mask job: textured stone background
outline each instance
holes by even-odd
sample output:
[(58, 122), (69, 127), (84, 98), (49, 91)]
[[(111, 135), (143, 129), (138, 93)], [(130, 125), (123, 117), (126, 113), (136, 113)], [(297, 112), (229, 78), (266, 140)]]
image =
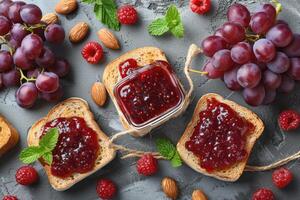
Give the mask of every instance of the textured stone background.
[[(28, 128), (37, 120), (45, 115), (53, 105), (41, 102), (30, 110), (21, 109), (16, 104), (14, 97), (14, 89), (8, 89), (0, 92), (0, 113), (7, 117), (16, 127), (20, 131), (21, 141), (17, 148), (0, 159), (0, 198), (7, 193), (18, 195), (21, 200), (93, 200), (97, 199), (95, 188), (97, 178), (106, 177), (113, 179), (119, 187), (119, 193), (116, 199), (129, 200), (139, 199), (148, 200), (162, 200), (166, 199), (160, 188), (160, 182), (163, 176), (172, 176), (179, 182), (181, 193), (180, 200), (190, 200), (192, 191), (197, 188), (202, 188), (211, 200), (244, 200), (249, 199), (253, 191), (260, 187), (269, 187), (276, 193), (276, 199), (285, 200), (298, 200), (300, 195), (299, 185), (300, 181), (300, 176), (298, 172), (300, 168), (298, 161), (290, 163), (287, 167), (295, 173), (295, 182), (285, 190), (278, 190), (271, 184), (271, 172), (257, 173), (245, 173), (237, 183), (228, 183), (209, 178), (196, 173), (185, 165), (178, 169), (172, 169), (168, 162), (160, 161), (160, 173), (148, 179), (137, 174), (135, 168), (136, 159), (121, 160), (117, 158), (104, 168), (67, 191), (63, 192), (56, 192), (51, 188), (43, 171), (38, 163), (34, 166), (39, 170), (40, 178), (39, 183), (31, 187), (23, 187), (16, 184), (14, 180), (15, 170), (22, 165), (17, 158), (20, 150), (26, 146), (26, 137)], [(161, 47), (166, 53), (169, 60), (175, 68), (179, 77), (184, 81), (182, 70), (186, 52), (191, 43), (199, 44), (202, 38), (212, 33), (225, 19), (226, 10), (233, 0), (213, 0), (213, 8), (209, 14), (204, 16), (198, 16), (190, 12), (187, 1), (163, 0), (118, 0), (118, 4), (129, 3), (138, 7), (141, 19), (139, 25), (132, 27), (123, 26), (121, 31), (116, 33), (122, 44), (122, 51), (106, 51), (106, 60), (98, 66), (90, 66), (81, 58), (80, 51), (83, 44), (72, 45), (67, 41), (60, 47), (53, 47), (59, 56), (65, 57), (72, 63), (72, 73), (63, 83), (65, 90), (65, 98), (73, 96), (82, 97), (89, 102), (98, 122), (104, 131), (109, 135), (122, 130), (116, 111), (110, 100), (104, 108), (99, 108), (92, 102), (89, 92), (92, 83), (101, 78), (105, 64), (122, 53), (137, 47), (151, 45)], [(281, 95), (274, 105), (252, 108), (246, 105), (239, 94), (227, 90), (221, 81), (208, 80), (204, 77), (193, 76), (196, 87), (194, 100), (185, 114), (165, 124), (144, 138), (137, 139), (129, 136), (121, 139), (117, 143), (144, 150), (154, 150), (153, 140), (160, 136), (167, 136), (176, 144), (191, 117), (195, 105), (200, 96), (209, 92), (215, 92), (248, 107), (258, 114), (264, 121), (266, 125), (266, 130), (264, 135), (256, 145), (249, 162), (256, 164), (266, 164), (300, 150), (300, 136), (297, 132), (286, 134), (282, 133), (276, 124), (276, 117), (283, 108), (293, 108), (299, 110), (300, 90), (298, 86), (296, 91), (288, 95)], [(153, 38), (146, 32), (146, 26), (156, 17), (161, 15), (168, 5), (174, 3), (179, 6), (182, 15), (186, 30), (185, 38), (181, 40), (176, 39), (168, 35), (160, 38)], [(66, 17), (60, 16), (61, 21), (66, 31), (78, 21), (87, 21), (91, 26), (92, 30), (87, 40), (97, 40), (96, 33), (102, 26), (95, 18), (90, 6), (81, 3), (78, 11)], [(299, 0), (283, 1), (284, 10), (280, 17), (288, 21), (295, 32), (300, 32), (300, 26)], [(41, 7), (44, 13), (53, 12), (54, 6), (58, 0), (27, 0), (37, 4)], [(258, 1), (244, 0), (243, 2), (253, 9)], [(205, 59), (201, 57), (194, 62), (194, 68), (200, 67)]]

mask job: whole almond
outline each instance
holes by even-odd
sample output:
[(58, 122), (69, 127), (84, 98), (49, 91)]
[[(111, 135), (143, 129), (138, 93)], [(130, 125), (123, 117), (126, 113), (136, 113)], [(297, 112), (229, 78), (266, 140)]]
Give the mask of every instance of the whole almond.
[(89, 25), (87, 23), (83, 22), (81, 22), (77, 23), (75, 26), (74, 25), (71, 29), (69, 33), (69, 40), (73, 43), (77, 43), (83, 40), (87, 35), (89, 31)]
[(47, 24), (47, 25), (51, 24), (55, 24), (58, 23), (59, 19), (57, 15), (54, 13), (47, 13), (49, 14), (45, 14), (42, 18), (41, 21)]
[(60, 14), (66, 15), (76, 10), (78, 5), (77, 6), (77, 1), (75, 0), (61, 0), (56, 4), (55, 11)]
[(202, 190), (198, 189), (199, 190), (195, 190), (192, 195), (192, 200), (207, 200), (207, 198), (203, 192)]
[(169, 198), (173, 200), (176, 200), (179, 194), (179, 190), (177, 184), (175, 180), (169, 177), (165, 177), (162, 181), (161, 183), (163, 191), (166, 195)]
[(114, 34), (109, 30), (105, 28), (103, 28), (98, 31), (98, 36), (101, 41), (104, 45), (105, 46), (108, 48), (116, 50), (116, 49), (120, 49), (119, 41), (118, 40)]
[(99, 106), (103, 106), (105, 104), (107, 96), (106, 90), (104, 84), (100, 82), (96, 82), (92, 85), (91, 92), (91, 96), (95, 103)]

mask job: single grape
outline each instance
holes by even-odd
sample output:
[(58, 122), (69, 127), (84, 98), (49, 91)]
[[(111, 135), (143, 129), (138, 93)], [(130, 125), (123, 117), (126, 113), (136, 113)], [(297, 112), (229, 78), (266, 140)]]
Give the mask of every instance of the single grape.
[(13, 57), (14, 64), (18, 67), (23, 70), (27, 70), (31, 69), (33, 65), (32, 61), (27, 58), (24, 53), (22, 49), (23, 48), (18, 48), (14, 54)]
[(224, 49), (226, 49), (228, 45), (227, 44), (224, 39), (218, 36), (209, 36), (203, 40), (201, 44), (203, 52), (206, 56), (211, 57), (218, 51)]
[(37, 6), (33, 4), (29, 4), (22, 6), (20, 13), (21, 19), (26, 23), (31, 25), (40, 23), (42, 17), (42, 13), (41, 9)]
[(30, 82), (29, 82), (22, 84), (18, 90), (17, 89), (16, 96), (16, 100), (19, 106), (23, 107), (24, 108), (29, 108), (33, 106), (36, 101), (38, 97), (38, 91), (34, 83)]
[(267, 32), (266, 37), (269, 40), (277, 47), (285, 47), (290, 44), (293, 39), (293, 34), (290, 28), (286, 25), (282, 24), (278, 24), (273, 27)]
[(34, 68), (36, 69), (28, 70), (26, 75), (27, 75), (28, 78), (37, 78), (40, 73), (41, 73), (39, 68)]
[(227, 71), (231, 69), (234, 65), (234, 63), (231, 57), (231, 53), (230, 50), (224, 49), (225, 50), (221, 50), (215, 53), (211, 60), (211, 62), (214, 67), (215, 68), (220, 71)]
[(277, 92), (276, 94), (276, 90), (265, 89), (265, 97), (263, 101), (263, 102), (264, 105), (268, 105), (274, 102), (276, 98)]
[(22, 51), (23, 51), (27, 58), (32, 60), (36, 58), (41, 54), (43, 47), (43, 42), (41, 38), (38, 35), (34, 34), (29, 34), (31, 35), (27, 35), (23, 40), (21, 44)]
[(208, 74), (206, 76), (210, 79), (216, 79), (221, 78), (224, 74), (224, 72), (222, 71), (220, 71), (213, 67), (213, 66), (210, 61), (209, 62), (208, 60), (204, 66), (203, 71), (208, 72)]
[(232, 45), (233, 45), (244, 40), (245, 40), (246, 37), (245, 32), (245, 28), (239, 24), (232, 22), (227, 22), (223, 24), (223, 25), (217, 33), (214, 34), (221, 37), (228, 43)]
[(266, 39), (259, 39), (254, 43), (253, 50), (255, 56), (259, 62), (267, 63), (274, 59), (276, 55), (276, 49), (273, 43), (270, 41)]
[(12, 26), (11, 22), (4, 16), (0, 16), (0, 36), (3, 36), (7, 34), (7, 32), (8, 34)]
[(263, 12), (267, 14), (267, 15), (270, 19), (273, 25), (275, 23), (277, 14), (275, 7), (271, 4), (267, 3), (268, 4), (264, 4), (259, 7), (257, 12)]
[(295, 34), (294, 33), (293, 38), (292, 42), (289, 45), (282, 49), (282, 50), (287, 56), (292, 57), (300, 57), (300, 34)]
[(262, 75), (260, 68), (255, 64), (253, 63), (248, 63), (243, 65), (238, 69), (237, 74), (237, 80), (240, 85), (245, 88), (253, 88), (257, 86), (260, 83)]
[(269, 17), (265, 12), (260, 12), (256, 13), (251, 17), (250, 26), (253, 32), (257, 34), (263, 34), (267, 33), (270, 28), (272, 27), (273, 23), (271, 19)]
[(243, 95), (245, 102), (252, 106), (258, 106), (262, 104), (265, 97), (265, 89), (262, 84), (259, 85), (253, 88), (245, 88), (243, 91)]
[(58, 89), (59, 85), (59, 78), (55, 73), (49, 72), (45, 72), (40, 74), (39, 74), (36, 80), (36, 85), (39, 91), (45, 93), (52, 93), (56, 91)]
[(46, 40), (49, 42), (58, 44), (63, 42), (65, 37), (65, 32), (62, 26), (57, 24), (51, 24), (47, 26), (44, 33)]
[(0, 74), (0, 91), (5, 88), (3, 81), (2, 74), (1, 72)]
[(229, 88), (230, 90), (237, 91), (242, 89), (242, 88), (240, 84), (238, 83), (237, 78), (237, 72), (239, 68), (240, 67), (235, 67), (235, 68), (227, 72), (225, 72), (224, 77), (224, 82), (228, 89)]
[(0, 50), (0, 72), (5, 72), (11, 70), (13, 67), (13, 59), (11, 55), (8, 51), (2, 50)]
[(26, 4), (25, 2), (21, 1), (16, 1), (9, 7), (8, 14), (8, 18), (14, 23), (22, 23), (23, 21), (20, 15), (20, 11), (22, 6)]
[(23, 25), (19, 23), (17, 23), (13, 25), (10, 33), (11, 37), (19, 43), (21, 44), (22, 41), (25, 37), (26, 36), (31, 32), (27, 31)]
[(61, 77), (61, 78), (66, 76), (70, 71), (70, 66), (69, 62), (65, 59), (57, 59), (54, 65), (53, 65), (48, 68), (47, 69), (51, 72), (52, 72), (56, 74), (60, 77)]
[(236, 3), (232, 5), (228, 8), (227, 15), (228, 21), (237, 23), (241, 25), (246, 28), (249, 26), (250, 20), (251, 18), (249, 10), (244, 5), (237, 3)]
[(21, 79), (20, 72), (18, 70), (14, 69), (11, 70), (7, 72), (3, 73), (2, 74), (3, 83), (5, 87), (11, 87), (20, 85), (20, 77)]
[(279, 88), (278, 87), (278, 91), (285, 93), (289, 93), (293, 91), (295, 87), (295, 81), (290, 77), (286, 75), (283, 75), (282, 78), (282, 82)]
[(266, 70), (263, 74), (263, 83), (266, 89), (274, 90), (278, 88), (281, 84), (282, 79), (281, 75), (275, 73), (269, 70)]
[(63, 90), (61, 86), (59, 86), (59, 87), (55, 92), (51, 93), (40, 93), (41, 98), (49, 102), (56, 102), (60, 101), (63, 95)]
[(290, 61), (288, 57), (283, 53), (282, 52), (278, 52), (277, 51), (276, 56), (271, 62), (267, 63), (267, 65), (268, 69), (276, 73), (281, 74), (287, 71), (290, 67)]
[(240, 64), (244, 64), (250, 62), (252, 58), (253, 52), (252, 53), (252, 48), (250, 44), (246, 42), (241, 42), (233, 46), (233, 48), (231, 50), (231, 57), (234, 62)]
[(291, 58), (290, 60), (291, 66), (290, 64), (290, 68), (288, 72), (289, 76), (293, 78), (295, 80), (299, 81), (300, 79), (300, 58)]
[(10, 0), (4, 0), (0, 2), (0, 15), (2, 15), (6, 17), (8, 17), (8, 12), (9, 8), (12, 4), (13, 2)]
[(53, 64), (54, 66), (55, 60), (55, 56), (53, 52), (47, 47), (44, 47), (41, 52), (40, 56), (35, 59), (36, 63), (41, 67), (47, 68), (52, 66)]

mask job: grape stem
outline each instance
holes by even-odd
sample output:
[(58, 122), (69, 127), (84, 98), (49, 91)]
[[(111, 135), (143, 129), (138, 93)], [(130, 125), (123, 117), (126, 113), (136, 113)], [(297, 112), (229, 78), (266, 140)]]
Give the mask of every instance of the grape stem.
[(23, 80), (25, 80), (27, 82), (32, 82), (36, 81), (36, 78), (31, 77), (29, 78), (25, 76), (22, 70), (23, 69), (18, 68), (19, 71), (21, 76), (20, 79), (21, 86), (23, 84)]
[(246, 39), (251, 42), (255, 42), (261, 38), (261, 36), (257, 34), (246, 34)]
[(197, 73), (202, 75), (206, 75), (209, 73), (207, 72), (198, 70), (190, 69), (189, 67), (188, 71), (190, 72)]
[(39, 29), (40, 28), (45, 29), (46, 27), (46, 25), (44, 24), (37, 24), (32, 26), (25, 24), (24, 25), (25, 28), (24, 29), (32, 33), (33, 33), (35, 29)]
[(282, 11), (283, 7), (281, 3), (280, 4), (279, 0), (272, 0), (271, 2), (275, 4), (276, 10), (276, 11), (277, 17), (281, 11)]
[(13, 54), (15, 50), (11, 45), (6, 39), (5, 36), (0, 36), (0, 48), (1, 50), (1, 45), (6, 45), (8, 48), (11, 55), (13, 55)]

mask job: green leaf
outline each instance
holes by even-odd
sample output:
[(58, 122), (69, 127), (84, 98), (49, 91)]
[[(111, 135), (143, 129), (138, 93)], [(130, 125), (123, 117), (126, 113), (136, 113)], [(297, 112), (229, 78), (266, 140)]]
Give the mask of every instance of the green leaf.
[(179, 151), (176, 151), (174, 156), (171, 160), (171, 163), (172, 167), (176, 168), (181, 166), (182, 165), (182, 161), (180, 156), (178, 152)]
[(52, 152), (49, 152), (45, 153), (42, 157), (45, 162), (50, 165), (52, 164), (53, 158)]
[(164, 34), (165, 33), (169, 31), (168, 23), (167, 23), (165, 19), (161, 18), (159, 19), (158, 19), (152, 22), (148, 27), (148, 31), (151, 35), (155, 36), (159, 36)]
[(174, 145), (167, 139), (163, 138), (160, 138), (156, 140), (156, 145), (157, 149), (162, 156), (169, 160), (171, 160), (174, 156), (176, 152), (176, 149)]
[(176, 26), (170, 30), (173, 35), (177, 38), (182, 38), (184, 35), (184, 28), (182, 23), (180, 23), (180, 24)]
[(166, 20), (170, 29), (171, 29), (181, 23), (180, 13), (179, 12), (176, 6), (175, 5), (171, 5), (168, 9), (165, 17)]
[(96, 18), (102, 22), (104, 24), (108, 26), (108, 28), (118, 31), (120, 30), (120, 24), (117, 18), (117, 7), (114, 1), (112, 0), (97, 0), (100, 2), (95, 3), (94, 8), (94, 12), (96, 16)]
[(29, 164), (34, 162), (39, 159), (44, 152), (44, 150), (38, 146), (36, 147), (30, 147), (26, 148), (20, 153), (19, 158), (24, 164)]
[(84, 3), (90, 4), (95, 3), (95, 0), (80, 0)]
[(51, 129), (43, 136), (39, 142), (40, 147), (44, 149), (45, 149), (46, 152), (51, 152), (56, 146), (58, 140), (59, 134), (59, 132), (57, 128), (53, 128)]

